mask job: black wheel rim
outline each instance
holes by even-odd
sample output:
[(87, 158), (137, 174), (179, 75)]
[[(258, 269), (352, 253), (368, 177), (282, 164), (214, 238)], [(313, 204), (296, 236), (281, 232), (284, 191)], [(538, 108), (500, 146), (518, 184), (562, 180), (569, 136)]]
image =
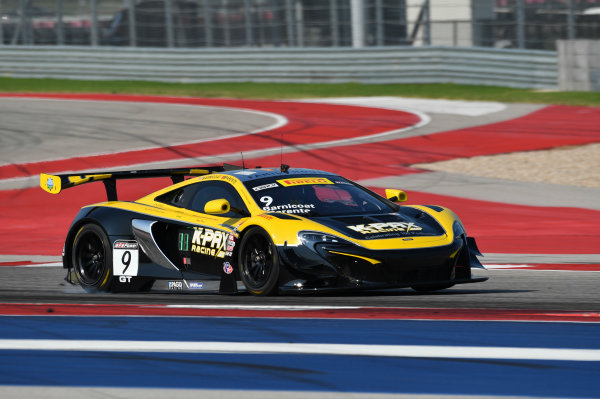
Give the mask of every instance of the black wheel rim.
[(244, 268), (243, 269), (243, 273), (248, 284), (254, 288), (261, 288), (268, 280), (273, 268), (273, 259), (271, 246), (267, 240), (264, 237), (256, 235), (249, 239), (244, 250), (243, 259)]
[(100, 237), (93, 233), (89, 232), (83, 235), (79, 240), (76, 250), (76, 266), (83, 283), (90, 285), (93, 285), (100, 281), (103, 275), (105, 266), (105, 251), (103, 243)]

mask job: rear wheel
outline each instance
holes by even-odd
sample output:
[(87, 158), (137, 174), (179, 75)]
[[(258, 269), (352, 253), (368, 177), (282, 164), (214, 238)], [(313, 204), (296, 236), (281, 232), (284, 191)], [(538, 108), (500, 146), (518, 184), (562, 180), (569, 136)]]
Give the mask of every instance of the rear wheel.
[(87, 224), (80, 228), (73, 241), (72, 254), (72, 265), (75, 276), (82, 287), (88, 291), (109, 291), (112, 276), (112, 251), (109, 239), (103, 229), (99, 226), (95, 224)]
[(238, 264), (239, 266), (240, 278), (249, 292), (255, 295), (268, 295), (276, 292), (279, 274), (279, 263), (276, 248), (267, 232), (263, 229), (259, 227), (253, 227), (245, 234), (240, 243), (239, 260)]

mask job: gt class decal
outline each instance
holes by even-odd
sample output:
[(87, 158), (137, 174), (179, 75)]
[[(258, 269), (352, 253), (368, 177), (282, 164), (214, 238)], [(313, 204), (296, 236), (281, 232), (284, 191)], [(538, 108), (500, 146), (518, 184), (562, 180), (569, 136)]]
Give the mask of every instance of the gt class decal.
[(421, 231), (423, 228), (417, 225), (412, 222), (388, 222), (386, 223), (375, 223), (354, 225), (346, 226), (348, 228), (362, 234), (372, 234), (392, 232), (404, 232)]
[(139, 244), (135, 241), (116, 240), (113, 245), (113, 276), (119, 276), (119, 282), (130, 282), (132, 276), (137, 276), (138, 272), (139, 256)]
[(327, 184), (334, 184), (332, 181), (326, 178), (321, 178), (313, 177), (315, 178), (308, 177), (310, 178), (296, 178), (277, 180), (277, 182), (286, 187), (293, 186), (304, 185)]

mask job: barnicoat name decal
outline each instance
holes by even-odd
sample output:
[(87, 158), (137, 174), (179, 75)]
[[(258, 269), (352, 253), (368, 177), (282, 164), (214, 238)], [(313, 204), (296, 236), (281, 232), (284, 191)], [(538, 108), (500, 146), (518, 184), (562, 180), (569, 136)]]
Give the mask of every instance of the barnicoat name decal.
[(315, 204), (286, 204), (282, 205), (274, 206), (268, 206), (262, 208), (266, 211), (276, 212), (289, 213), (300, 214), (309, 213), (315, 208)]
[(411, 222), (388, 222), (386, 223), (375, 223), (365, 224), (346, 226), (346, 227), (362, 234), (374, 234), (392, 232), (404, 232), (421, 231), (423, 228)]
[(315, 208), (315, 204), (287, 204), (271, 206), (274, 200), (272, 196), (264, 196), (260, 198), (260, 202), (264, 205), (262, 209), (265, 211), (275, 212), (292, 213), (301, 214), (305, 213), (309, 213)]

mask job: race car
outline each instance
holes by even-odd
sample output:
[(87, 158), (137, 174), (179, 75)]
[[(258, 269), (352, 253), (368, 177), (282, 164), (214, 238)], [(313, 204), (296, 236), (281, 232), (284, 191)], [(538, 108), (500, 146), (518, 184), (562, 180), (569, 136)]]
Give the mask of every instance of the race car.
[[(66, 236), (63, 254), (63, 265), (71, 282), (79, 284), (88, 291), (111, 291), (116, 292), (162, 290), (191, 291), (213, 291), (229, 294), (245, 291), (257, 295), (297, 292), (310, 292), (410, 287), (418, 291), (440, 290), (458, 284), (486, 281), (487, 277), (472, 277), (471, 268), (484, 268), (476, 257), (481, 255), (473, 238), (468, 236), (459, 218), (447, 208), (435, 205), (400, 205), (407, 195), (399, 189), (385, 189), (385, 198), (341, 176), (324, 171), (289, 167), (247, 169), (230, 165), (205, 167), (55, 175), (40, 174), (40, 186), (47, 192), (57, 194), (65, 189), (92, 182), (104, 182), (108, 201), (83, 207), (76, 216)], [(116, 180), (170, 176), (174, 184), (132, 202), (117, 200)]]

